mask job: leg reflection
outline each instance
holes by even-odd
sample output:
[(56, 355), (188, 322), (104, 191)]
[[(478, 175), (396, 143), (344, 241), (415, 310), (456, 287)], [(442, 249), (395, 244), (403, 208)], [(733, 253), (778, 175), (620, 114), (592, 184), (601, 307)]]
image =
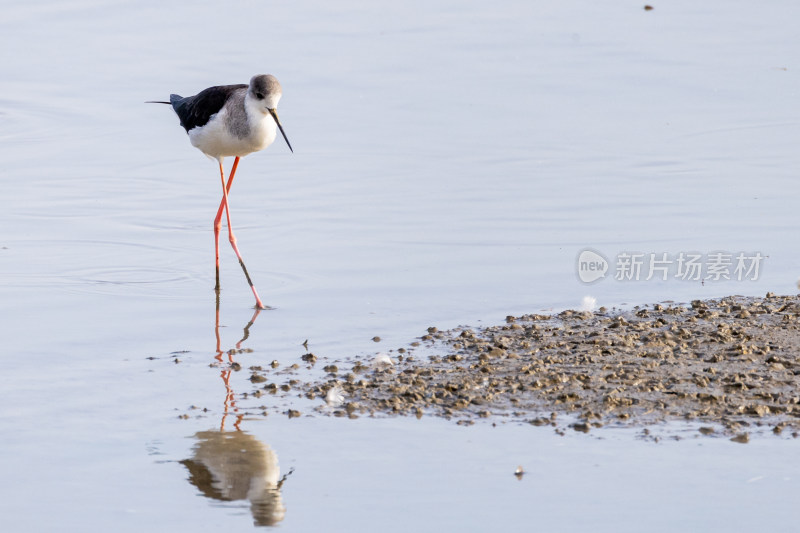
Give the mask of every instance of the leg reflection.
[(227, 354), (228, 366), (222, 370), (220, 376), (224, 384), (226, 392), (224, 403), (224, 408), (220, 426), (220, 430), (224, 431), (227, 418), (230, 412), (237, 413), (237, 418), (233, 425), (239, 431), (243, 415), (239, 415), (234, 392), (230, 384), (230, 379), (232, 368), (235, 363), (234, 356), (241, 348), (242, 343), (247, 340), (250, 334), (250, 330), (262, 309), (257, 308), (249, 321), (244, 328), (243, 335), (241, 339), (237, 342), (234, 349), (231, 349), (226, 352), (222, 350), (221, 345), (220, 320), (220, 300), (219, 293), (216, 294), (215, 325), (216, 352), (215, 359), (220, 363), (224, 363), (223, 356)]

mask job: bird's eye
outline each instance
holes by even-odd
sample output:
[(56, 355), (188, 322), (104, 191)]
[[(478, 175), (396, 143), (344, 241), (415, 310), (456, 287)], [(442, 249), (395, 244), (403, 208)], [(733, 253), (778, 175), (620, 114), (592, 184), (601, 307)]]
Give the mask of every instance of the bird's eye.
[(263, 99), (264, 97), (263, 93), (259, 92), (258, 93), (257, 91), (256, 96), (259, 99)]

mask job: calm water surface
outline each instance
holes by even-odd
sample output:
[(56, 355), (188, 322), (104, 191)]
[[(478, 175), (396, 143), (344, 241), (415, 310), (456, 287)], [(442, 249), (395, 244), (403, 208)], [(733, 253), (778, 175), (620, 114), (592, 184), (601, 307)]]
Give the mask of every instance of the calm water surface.
[[(587, 294), (606, 306), (797, 290), (800, 256), (796, 237), (800, 127), (797, 4), (786, 0), (762, 4), (673, 1), (646, 12), (642, 3), (544, 2), (279, 3), (5, 2), (0, 17), (0, 147), (4, 204), (0, 220), (0, 305), (6, 379), (0, 391), (0, 469), (6, 481), (0, 505), (6, 531), (221, 531), (275, 526), (285, 530), (642, 531), (723, 531), (795, 525), (800, 484), (795, 441), (768, 437), (741, 445), (680, 430), (682, 441), (647, 442), (625, 429), (559, 437), (547, 429), (487, 423), (464, 429), (446, 421), (262, 417), (260, 407), (311, 410), (309, 403), (241, 396), (253, 390), (246, 371), (227, 375), (214, 356), (237, 345), (253, 315), (251, 295), (231, 251), (223, 247), (220, 328), (216, 328), (211, 224), (220, 195), (215, 165), (192, 147), (169, 108), (142, 103), (219, 84), (246, 82), (255, 72), (275, 73), (285, 89), (279, 113), (296, 153), (279, 143), (243, 160), (230, 198), (239, 244), (264, 301), (277, 309), (259, 314), (237, 359), (243, 366), (298, 363), (304, 339), (322, 363), (406, 346), (430, 326), (496, 323), (507, 315), (577, 307)], [(615, 280), (613, 263), (607, 278), (587, 286), (576, 276), (576, 257), (587, 247), (612, 260), (623, 252), (762, 254), (758, 280)], [(519, 482), (512, 474), (519, 463), (529, 472)]]

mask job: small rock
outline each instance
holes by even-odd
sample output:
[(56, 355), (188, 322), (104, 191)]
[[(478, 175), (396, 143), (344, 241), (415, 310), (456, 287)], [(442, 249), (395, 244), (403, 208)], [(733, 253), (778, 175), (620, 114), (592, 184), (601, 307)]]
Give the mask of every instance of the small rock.
[(745, 444), (749, 442), (749, 433), (744, 432), (746, 433), (742, 433), (735, 436), (730, 439), (732, 442), (741, 443)]

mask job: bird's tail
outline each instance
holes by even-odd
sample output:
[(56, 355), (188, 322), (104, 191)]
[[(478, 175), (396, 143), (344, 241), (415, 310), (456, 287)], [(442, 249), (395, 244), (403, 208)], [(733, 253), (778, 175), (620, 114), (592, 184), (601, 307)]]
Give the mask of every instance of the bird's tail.
[(171, 102), (165, 101), (146, 101), (143, 103), (151, 103), (164, 104), (171, 105)]

